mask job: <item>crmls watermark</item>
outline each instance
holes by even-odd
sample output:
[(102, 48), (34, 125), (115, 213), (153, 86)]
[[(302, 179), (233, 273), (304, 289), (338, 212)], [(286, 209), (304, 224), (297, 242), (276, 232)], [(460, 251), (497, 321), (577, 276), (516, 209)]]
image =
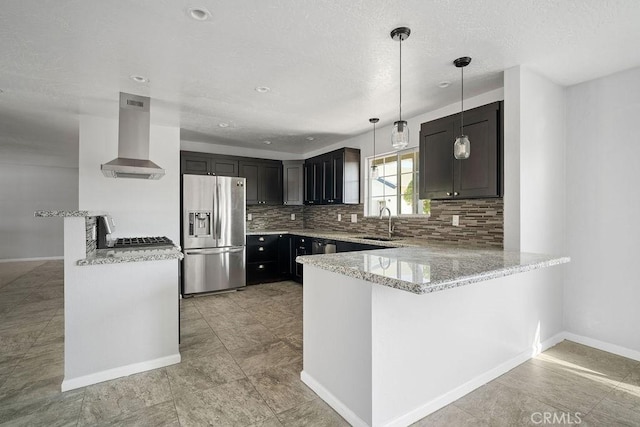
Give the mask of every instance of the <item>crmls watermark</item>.
[(581, 418), (582, 414), (579, 412), (533, 412), (530, 417), (532, 423), (537, 425), (554, 424), (581, 424), (582, 420)]

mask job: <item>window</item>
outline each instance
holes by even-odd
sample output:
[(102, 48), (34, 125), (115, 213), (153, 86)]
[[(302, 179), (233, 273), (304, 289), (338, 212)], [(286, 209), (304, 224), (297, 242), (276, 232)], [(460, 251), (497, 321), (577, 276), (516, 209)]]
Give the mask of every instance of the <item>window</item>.
[(370, 173), (373, 157), (367, 159), (367, 196), (365, 200), (365, 215), (370, 216), (378, 216), (381, 208), (388, 207), (393, 215), (429, 214), (430, 206), (430, 200), (418, 200), (418, 167), (419, 161), (417, 148), (375, 157), (375, 164), (378, 170), (378, 179), (372, 179)]

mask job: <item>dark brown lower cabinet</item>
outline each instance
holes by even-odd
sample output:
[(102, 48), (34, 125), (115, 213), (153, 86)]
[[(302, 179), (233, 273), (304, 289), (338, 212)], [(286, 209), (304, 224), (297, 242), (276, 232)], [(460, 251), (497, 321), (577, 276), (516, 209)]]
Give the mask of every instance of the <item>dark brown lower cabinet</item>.
[(249, 235), (246, 240), (247, 246), (247, 257), (246, 278), (247, 284), (253, 284), (271, 282), (280, 280), (279, 264), (278, 259), (278, 235)]

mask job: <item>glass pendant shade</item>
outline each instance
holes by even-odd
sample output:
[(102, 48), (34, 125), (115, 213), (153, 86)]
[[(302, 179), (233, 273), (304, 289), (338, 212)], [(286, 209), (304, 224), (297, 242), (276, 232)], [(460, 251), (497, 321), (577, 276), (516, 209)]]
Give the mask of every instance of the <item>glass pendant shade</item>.
[(406, 121), (396, 121), (393, 128), (391, 138), (392, 147), (396, 150), (406, 148), (409, 142), (409, 129)]
[(378, 179), (379, 175), (379, 173), (377, 165), (372, 165), (370, 171), (370, 175), (371, 179), (375, 180)]
[(464, 159), (468, 159), (470, 155), (470, 142), (468, 136), (462, 135), (457, 138), (454, 144), (454, 157), (461, 160)]

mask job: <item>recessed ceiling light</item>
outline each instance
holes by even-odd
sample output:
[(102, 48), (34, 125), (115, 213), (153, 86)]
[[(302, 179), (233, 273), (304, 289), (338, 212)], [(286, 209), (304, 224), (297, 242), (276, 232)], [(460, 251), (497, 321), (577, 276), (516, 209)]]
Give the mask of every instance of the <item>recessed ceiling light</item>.
[(222, 128), (227, 128), (229, 127), (229, 123), (223, 122), (222, 122), (217, 125)]
[(129, 78), (137, 83), (148, 83), (149, 81), (149, 79), (143, 76), (137, 75), (132, 75)]
[(438, 87), (442, 88), (446, 88), (450, 86), (451, 84), (451, 82), (449, 81), (443, 81), (439, 83), (438, 82)]
[(263, 141), (263, 143), (267, 145), (273, 144), (272, 143), (272, 142), (268, 140)]
[(207, 9), (203, 8), (189, 8), (188, 11), (189, 15), (195, 20), (201, 21), (205, 21), (209, 19), (211, 16), (211, 14)]
[(307, 137), (306, 138), (307, 141), (311, 141), (315, 140), (315, 138), (311, 136)]
[(270, 91), (271, 89), (269, 87), (263, 86), (258, 86), (260, 87), (256, 87), (255, 90), (256, 91), (260, 93), (266, 93)]

